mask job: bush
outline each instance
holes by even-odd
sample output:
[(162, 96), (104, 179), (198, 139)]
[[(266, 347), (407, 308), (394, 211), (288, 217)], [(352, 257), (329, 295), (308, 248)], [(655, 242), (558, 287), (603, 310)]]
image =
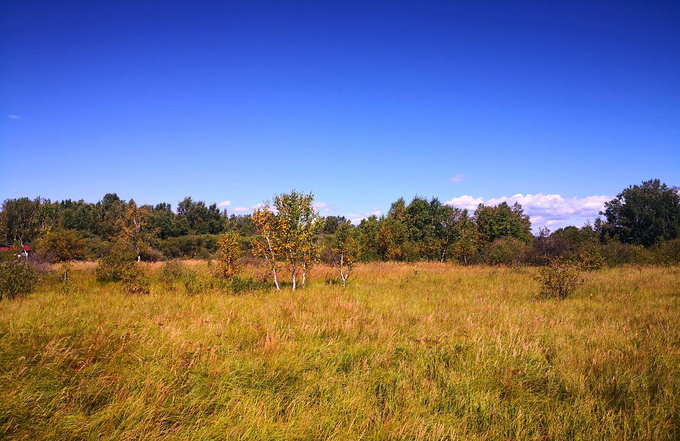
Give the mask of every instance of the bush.
[(187, 257), (196, 258), (208, 258), (218, 250), (218, 235), (205, 235), (191, 235), (176, 237), (172, 237), (159, 241), (159, 249), (166, 257), (171, 258)]
[(11, 256), (2, 256), (0, 263), (0, 300), (3, 298), (14, 298), (17, 296), (33, 292), (39, 280), (39, 274), (37, 270), (27, 262), (16, 260)]
[(233, 231), (222, 234), (218, 243), (219, 247), (217, 254), (217, 272), (219, 277), (227, 279), (231, 279), (237, 275), (241, 267), (241, 261), (240, 261), (242, 253), (240, 239), (238, 233)]
[(484, 262), (491, 265), (508, 265), (520, 263), (523, 259), (524, 255), (527, 254), (529, 247), (523, 242), (513, 237), (503, 237), (485, 245), (481, 252), (482, 257)]
[(184, 282), (186, 293), (190, 295), (197, 295), (215, 289), (215, 279), (209, 274), (200, 273), (193, 269), (188, 271), (187, 271)]
[(245, 278), (241, 278), (235, 275), (230, 282), (230, 286), (232, 293), (236, 294), (255, 291), (260, 291), (264, 290), (269, 289), (270, 285), (268, 281), (262, 280), (257, 280), (251, 277)]
[(601, 269), (605, 264), (605, 259), (602, 254), (600, 247), (597, 243), (591, 242), (583, 247), (579, 255), (579, 261), (581, 268), (589, 271)]
[(156, 262), (164, 260), (164, 256), (162, 252), (150, 246), (146, 246), (141, 249), (140, 256), (141, 260), (148, 262)]
[(114, 246), (114, 249), (109, 253), (100, 259), (96, 272), (97, 280), (103, 282), (113, 282), (122, 280), (125, 273), (135, 266), (136, 260), (135, 254), (131, 251), (118, 246)]
[(640, 245), (625, 244), (615, 241), (611, 241), (601, 246), (602, 254), (608, 266), (616, 266), (626, 264), (650, 264), (654, 263), (654, 256), (652, 251)]
[(99, 259), (107, 254), (110, 248), (110, 243), (102, 239), (97, 236), (93, 236), (91, 237), (86, 237), (84, 240), (84, 245), (86, 249), (86, 253), (85, 258), (87, 260), (95, 261)]
[(183, 262), (176, 260), (169, 260), (164, 263), (161, 268), (160, 275), (160, 280), (164, 285), (169, 286), (178, 281), (184, 276), (187, 270), (185, 265)]
[(85, 258), (87, 251), (84, 238), (78, 231), (67, 229), (56, 229), (46, 233), (38, 242), (37, 247), (41, 254), (48, 256), (56, 262), (62, 262), (72, 260), (81, 260)]
[(546, 299), (552, 298), (559, 299), (563, 299), (570, 295), (583, 281), (577, 265), (556, 259), (551, 262), (548, 266), (541, 268), (538, 277), (540, 284), (540, 291), (538, 297)]
[(138, 264), (133, 264), (133, 265), (125, 269), (121, 278), (125, 292), (129, 294), (150, 294), (150, 282), (149, 277), (145, 270)]
[(664, 242), (658, 246), (656, 250), (657, 262), (666, 265), (672, 265), (680, 263), (680, 238), (675, 239)]

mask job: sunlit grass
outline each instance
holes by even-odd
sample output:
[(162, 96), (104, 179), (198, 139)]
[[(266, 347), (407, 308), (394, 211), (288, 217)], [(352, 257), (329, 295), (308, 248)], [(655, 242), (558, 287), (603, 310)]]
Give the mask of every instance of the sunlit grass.
[(217, 291), (191, 296), (184, 294), (179, 284), (171, 289), (155, 281), (149, 296), (129, 296), (116, 284), (97, 284), (91, 268), (78, 267), (72, 294), (63, 294), (56, 282), (25, 298), (0, 302), (0, 436), (18, 439), (348, 439), (677, 439), (680, 434), (680, 270), (676, 268), (614, 268), (586, 274), (586, 282), (566, 301), (534, 300), (539, 289), (534, 269), (464, 267), (445, 264), (375, 264), (360, 266), (345, 289), (328, 282), (337, 279), (334, 269), (318, 267), (308, 288), (294, 292), (270, 290), (233, 295)]

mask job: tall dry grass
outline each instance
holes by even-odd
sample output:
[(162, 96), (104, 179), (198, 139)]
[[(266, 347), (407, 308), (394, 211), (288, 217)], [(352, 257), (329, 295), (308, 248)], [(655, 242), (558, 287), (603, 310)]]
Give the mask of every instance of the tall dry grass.
[[(0, 302), (0, 438), (19, 439), (560, 439), (679, 439), (680, 430), (680, 272), (678, 268), (617, 268), (588, 273), (586, 283), (565, 301), (534, 300), (539, 289), (533, 269), (468, 267), (434, 264), (377, 263), (359, 266), (345, 290), (335, 283), (335, 269), (318, 267), (308, 288), (294, 292), (269, 290), (233, 295), (216, 290), (188, 297), (181, 289), (154, 282), (149, 296), (126, 295), (118, 285), (96, 283), (92, 267), (76, 269), (71, 294), (62, 293), (56, 280), (26, 298)], [(261, 270), (249, 269), (258, 278)]]

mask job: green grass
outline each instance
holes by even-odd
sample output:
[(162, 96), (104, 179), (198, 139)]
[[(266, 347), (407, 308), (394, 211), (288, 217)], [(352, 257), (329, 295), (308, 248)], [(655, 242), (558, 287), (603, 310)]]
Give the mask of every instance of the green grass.
[(308, 288), (294, 292), (270, 290), (233, 295), (217, 292), (188, 296), (179, 287), (165, 291), (161, 282), (152, 282), (151, 295), (126, 295), (118, 284), (98, 284), (91, 269), (77, 270), (72, 294), (63, 294), (56, 282), (42, 284), (40, 291), (23, 298), (0, 302), (0, 438), (19, 439), (462, 439), (608, 440), (629, 439), (667, 440), (680, 438), (680, 268), (615, 268), (586, 274), (586, 282), (566, 301), (534, 300), (539, 289), (534, 269), (464, 267), (441, 264), (372, 264), (359, 267), (346, 289), (325, 282), (334, 275), (329, 268), (317, 269)]

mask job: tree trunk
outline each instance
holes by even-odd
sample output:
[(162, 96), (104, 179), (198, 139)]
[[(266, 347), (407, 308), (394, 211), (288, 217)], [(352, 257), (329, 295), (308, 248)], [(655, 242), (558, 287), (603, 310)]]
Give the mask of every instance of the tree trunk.
[(278, 283), (276, 266), (274, 265), (272, 266), (274, 281), (275, 285), (277, 290), (280, 291), (280, 287)]
[(306, 284), (306, 274), (307, 266), (306, 262), (303, 262), (302, 273), (302, 287), (304, 288)]
[(292, 265), (292, 291), (295, 291), (296, 289), (296, 268), (294, 262)]

